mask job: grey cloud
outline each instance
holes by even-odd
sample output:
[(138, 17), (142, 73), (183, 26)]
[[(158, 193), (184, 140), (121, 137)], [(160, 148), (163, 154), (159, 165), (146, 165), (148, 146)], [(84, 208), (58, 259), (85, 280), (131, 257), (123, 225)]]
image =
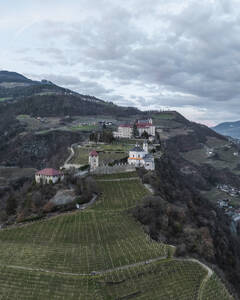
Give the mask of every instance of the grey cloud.
[[(239, 78), (240, 74), (240, 16), (239, 12), (240, 4), (234, 0), (204, 1), (188, 0), (180, 3), (176, 0), (162, 1), (129, 0), (128, 2), (121, 1), (111, 2), (105, 0), (101, 10), (98, 1), (90, 1), (93, 9), (95, 2), (98, 6), (92, 18), (88, 17), (81, 19), (77, 22), (61, 22), (45, 21), (42, 25), (42, 38), (48, 42), (46, 46), (35, 50), (57, 64), (72, 70), (67, 76), (58, 76), (52, 81), (79, 91), (111, 99), (117, 103), (127, 105), (138, 105), (142, 108), (146, 108), (150, 105), (156, 108), (164, 106), (177, 107), (191, 107), (199, 111), (208, 109), (204, 117), (208, 115), (214, 119), (214, 108), (223, 117), (221, 110), (226, 112), (225, 116), (235, 116), (237, 110), (240, 114), (238, 107), (238, 96), (240, 92)], [(131, 88), (128, 97), (122, 97), (121, 91), (126, 91), (129, 84), (136, 87), (135, 99)], [(41, 65), (41, 61), (28, 58), (32, 63)], [(111, 80), (112, 85), (108, 85), (103, 79)], [(150, 96), (145, 95), (146, 90)], [(83, 1), (86, 7), (87, 1)], [(142, 89), (143, 93), (138, 92)]]
[[(53, 83), (66, 88), (71, 89), (80, 93), (81, 94), (93, 95), (100, 98), (102, 97), (104, 98), (109, 97), (109, 94), (113, 92), (113, 91), (114, 90), (105, 88), (104, 86), (95, 81), (80, 80), (77, 76), (66, 75), (50, 74), (39, 74), (37, 78), (35, 78), (39, 80), (44, 79), (46, 79), (53, 82)], [(26, 74), (30, 77), (34, 77), (34, 75), (28, 74)]]
[(75, 86), (81, 83), (78, 77), (67, 75), (63, 75), (45, 74), (41, 74), (41, 78), (43, 78), (51, 81), (58, 85), (69, 86)]

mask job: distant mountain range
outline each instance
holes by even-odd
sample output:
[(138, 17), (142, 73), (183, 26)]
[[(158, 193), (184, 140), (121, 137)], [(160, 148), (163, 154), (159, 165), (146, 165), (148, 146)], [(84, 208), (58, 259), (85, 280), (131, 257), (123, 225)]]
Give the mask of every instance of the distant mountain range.
[(240, 121), (237, 121), (233, 122), (227, 122), (221, 123), (211, 129), (215, 130), (218, 133), (223, 135), (228, 136), (235, 138), (240, 139)]

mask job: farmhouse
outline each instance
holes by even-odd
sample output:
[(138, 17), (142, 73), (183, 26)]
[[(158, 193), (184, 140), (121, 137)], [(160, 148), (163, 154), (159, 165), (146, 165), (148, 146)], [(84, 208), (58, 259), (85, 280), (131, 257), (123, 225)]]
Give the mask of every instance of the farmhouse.
[(35, 179), (36, 183), (40, 183), (42, 182), (44, 184), (55, 183), (64, 179), (64, 174), (60, 171), (51, 168), (48, 168), (41, 170), (36, 173), (35, 175)]
[(133, 165), (137, 167), (141, 167), (141, 166), (148, 170), (154, 170), (155, 168), (154, 158), (153, 155), (149, 154), (148, 151), (148, 146), (147, 142), (144, 142), (142, 148), (140, 145), (136, 144), (134, 148), (129, 151), (129, 155), (128, 162), (129, 165)]

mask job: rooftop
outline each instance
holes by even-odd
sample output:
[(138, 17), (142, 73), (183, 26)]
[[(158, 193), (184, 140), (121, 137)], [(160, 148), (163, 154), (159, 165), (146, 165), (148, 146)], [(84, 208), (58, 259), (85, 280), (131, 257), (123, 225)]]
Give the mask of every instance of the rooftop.
[(141, 146), (137, 145), (135, 147), (131, 149), (131, 151), (140, 152), (144, 152), (143, 148)]
[(154, 159), (153, 155), (149, 154), (146, 154), (144, 157), (144, 161), (146, 162), (150, 162), (154, 161)]
[(98, 156), (98, 154), (96, 150), (94, 150), (90, 152), (90, 156)]
[(120, 127), (124, 127), (131, 128), (133, 126), (129, 124), (122, 124), (118, 126)]
[(41, 170), (36, 173), (36, 175), (52, 176), (60, 176), (64, 174), (60, 171), (56, 170), (52, 168), (46, 168), (42, 170)]
[(154, 126), (150, 123), (140, 123), (142, 124), (137, 124), (137, 128), (144, 128)]

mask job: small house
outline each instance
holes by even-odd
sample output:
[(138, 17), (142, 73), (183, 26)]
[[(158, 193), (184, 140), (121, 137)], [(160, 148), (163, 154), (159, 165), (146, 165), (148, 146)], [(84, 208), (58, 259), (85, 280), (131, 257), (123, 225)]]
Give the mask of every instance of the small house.
[(44, 184), (55, 183), (63, 180), (64, 179), (64, 175), (63, 172), (56, 170), (52, 168), (46, 168), (44, 169), (39, 171), (35, 173), (35, 179), (36, 183), (40, 183), (42, 182)]

